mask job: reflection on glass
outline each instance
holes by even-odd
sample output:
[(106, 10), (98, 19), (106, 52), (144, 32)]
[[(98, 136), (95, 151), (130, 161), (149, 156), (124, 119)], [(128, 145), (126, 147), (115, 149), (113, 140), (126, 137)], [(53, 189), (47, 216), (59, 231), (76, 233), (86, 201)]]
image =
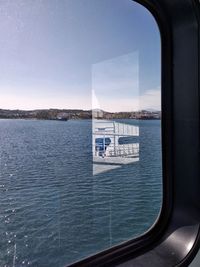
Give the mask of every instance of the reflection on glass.
[[(93, 66), (92, 79), (93, 83), (92, 100), (93, 136), (93, 175), (103, 172), (118, 168), (125, 164), (129, 164), (139, 160), (139, 140), (138, 138), (133, 142), (134, 137), (139, 137), (139, 126), (116, 121), (115, 112), (125, 112), (119, 116), (122, 120), (129, 109), (131, 111), (139, 109), (139, 85), (138, 81), (139, 77), (138, 73), (139, 67), (138, 58), (138, 54), (135, 52), (96, 64)], [(124, 100), (122, 96), (126, 96)]]
[(160, 51), (160, 37), (157, 25), (151, 14), (143, 7), (131, 0), (56, 0), (52, 1), (30, 0), (1, 0), (0, 6), (0, 176), (0, 266), (9, 267), (36, 266), (61, 267), (142, 234), (150, 228), (157, 218), (162, 204), (161, 124)]
[(139, 136), (139, 127), (137, 126), (130, 125), (123, 123), (119, 123), (114, 121), (102, 120), (104, 121), (98, 120), (94, 120), (93, 123), (93, 175), (106, 171), (120, 167), (123, 164), (129, 164), (139, 160), (139, 143), (135, 142), (136, 143), (126, 141), (124, 144), (120, 143), (120, 138), (124, 137), (125, 138)]

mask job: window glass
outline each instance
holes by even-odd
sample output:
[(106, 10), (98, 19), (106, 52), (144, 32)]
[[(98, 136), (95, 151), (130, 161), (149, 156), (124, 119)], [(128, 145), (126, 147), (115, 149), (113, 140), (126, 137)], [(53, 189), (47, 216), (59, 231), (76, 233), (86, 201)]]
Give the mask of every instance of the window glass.
[(0, 176), (0, 267), (36, 266), (61, 267), (140, 235), (149, 229), (155, 222), (159, 214), (162, 202), (161, 125), (161, 75), (160, 36), (158, 27), (152, 15), (142, 6), (131, 0), (34, 0), (1, 0), (0, 6)]

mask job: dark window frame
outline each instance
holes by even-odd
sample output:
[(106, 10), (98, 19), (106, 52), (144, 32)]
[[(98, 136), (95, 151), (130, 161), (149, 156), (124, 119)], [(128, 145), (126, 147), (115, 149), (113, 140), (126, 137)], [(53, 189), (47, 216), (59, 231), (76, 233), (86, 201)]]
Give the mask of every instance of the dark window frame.
[(162, 140), (163, 162), (163, 201), (161, 213), (157, 221), (149, 231), (143, 235), (137, 238), (116, 246), (78, 262), (70, 265), (70, 267), (109, 267), (121, 265), (119, 267), (143, 266), (153, 267), (188, 266), (196, 254), (200, 246), (200, 174), (199, 169), (200, 155), (199, 100), (199, 88), (200, 80), (199, 76), (200, 24), (200, 4), (198, 0), (134, 0), (145, 6), (152, 14), (155, 18), (159, 26), (161, 35), (162, 59)]

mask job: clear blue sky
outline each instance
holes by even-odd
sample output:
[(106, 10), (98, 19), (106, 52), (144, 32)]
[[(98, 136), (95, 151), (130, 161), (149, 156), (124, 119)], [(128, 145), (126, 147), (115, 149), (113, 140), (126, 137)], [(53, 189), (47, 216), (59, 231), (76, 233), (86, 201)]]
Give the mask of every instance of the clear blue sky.
[[(143, 7), (131, 0), (5, 0), (0, 0), (0, 108), (19, 109), (54, 108), (74, 108), (87, 109), (98, 107), (108, 110), (118, 111), (123, 110), (135, 110), (139, 100), (141, 108), (160, 108), (160, 36), (156, 22), (150, 13)], [(95, 96), (92, 103), (92, 90)]]

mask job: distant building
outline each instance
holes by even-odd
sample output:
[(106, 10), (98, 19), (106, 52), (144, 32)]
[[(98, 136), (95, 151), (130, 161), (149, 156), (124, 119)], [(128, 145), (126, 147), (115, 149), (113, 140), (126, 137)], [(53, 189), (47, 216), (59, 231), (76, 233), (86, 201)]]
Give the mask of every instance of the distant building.
[(94, 109), (93, 111), (92, 109), (92, 114), (93, 118), (103, 118), (104, 114), (104, 112), (102, 110), (98, 109)]
[(64, 112), (59, 112), (57, 115), (57, 119), (60, 120), (64, 119), (68, 119), (69, 117), (68, 113)]

